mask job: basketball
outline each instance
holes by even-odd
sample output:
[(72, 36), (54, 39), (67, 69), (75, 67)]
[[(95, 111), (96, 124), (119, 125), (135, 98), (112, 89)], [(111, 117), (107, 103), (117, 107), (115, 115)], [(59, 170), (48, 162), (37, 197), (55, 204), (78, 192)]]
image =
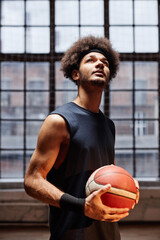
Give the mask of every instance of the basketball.
[(136, 198), (136, 193), (137, 191), (135, 183), (133, 177), (124, 169), (120, 167), (112, 165), (108, 165), (100, 168), (99, 168), (92, 173), (88, 180), (86, 184), (86, 196), (90, 195), (92, 192), (98, 190), (103, 186), (107, 184), (111, 184), (111, 186), (110, 190), (102, 195), (101, 198), (103, 204), (109, 207), (118, 208), (127, 208), (131, 209), (134, 204), (135, 204)]

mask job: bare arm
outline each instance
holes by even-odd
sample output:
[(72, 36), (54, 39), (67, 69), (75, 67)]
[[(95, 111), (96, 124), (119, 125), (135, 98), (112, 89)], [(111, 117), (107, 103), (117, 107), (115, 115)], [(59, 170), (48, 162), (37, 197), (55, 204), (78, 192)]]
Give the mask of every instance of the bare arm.
[[(50, 115), (44, 122), (42, 126), (38, 137), (37, 146), (33, 154), (27, 171), (25, 177), (24, 184), (26, 192), (31, 196), (41, 201), (57, 207), (59, 207), (59, 200), (64, 193), (53, 185), (49, 183), (46, 179), (46, 177), (53, 165), (58, 165), (61, 159), (58, 157), (60, 153), (60, 148), (64, 149), (63, 153), (65, 156), (66, 147), (69, 141), (69, 135), (66, 123), (64, 119), (58, 115)], [(63, 158), (63, 156), (60, 157)]]

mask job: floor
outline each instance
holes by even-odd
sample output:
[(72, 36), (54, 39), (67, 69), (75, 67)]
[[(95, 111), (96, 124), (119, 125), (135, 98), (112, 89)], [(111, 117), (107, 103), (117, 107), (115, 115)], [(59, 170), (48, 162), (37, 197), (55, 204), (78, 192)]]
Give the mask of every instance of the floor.
[(132, 223), (124, 224), (124, 223), (120, 225), (121, 236), (122, 240), (160, 240), (160, 223), (142, 223), (144, 224), (139, 223), (131, 224)]
[[(160, 223), (147, 223), (143, 224), (137, 223), (134, 224), (128, 223), (129, 224), (123, 223), (121, 225), (120, 223), (120, 228), (122, 240), (138, 240), (136, 239), (145, 240), (160, 240)], [(47, 227), (19, 227), (1, 226), (0, 229), (0, 240), (48, 240), (49, 238), (49, 231)]]

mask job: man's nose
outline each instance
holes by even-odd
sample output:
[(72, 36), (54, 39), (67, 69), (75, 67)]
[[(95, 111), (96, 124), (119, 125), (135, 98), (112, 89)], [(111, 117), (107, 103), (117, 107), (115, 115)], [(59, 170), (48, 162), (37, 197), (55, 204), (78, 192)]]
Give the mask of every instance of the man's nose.
[(103, 68), (104, 68), (104, 63), (102, 61), (98, 60), (97, 59), (96, 66), (96, 67)]

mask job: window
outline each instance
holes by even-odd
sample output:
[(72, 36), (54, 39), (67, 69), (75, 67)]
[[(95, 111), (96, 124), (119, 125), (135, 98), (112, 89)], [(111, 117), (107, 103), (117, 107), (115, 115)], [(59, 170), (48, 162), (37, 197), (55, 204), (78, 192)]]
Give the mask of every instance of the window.
[(144, 112), (136, 112), (136, 117), (137, 121), (136, 119), (135, 126), (135, 136), (143, 136), (147, 134), (146, 129), (147, 129), (147, 125), (145, 120), (139, 120), (137, 119), (142, 119), (146, 117), (145, 116)]
[(49, 111), (49, 86), (50, 64), (49, 56), (47, 55), (50, 51), (50, 1), (10, 1), (4, 0), (0, 1), (1, 8), (1, 26), (0, 30), (1, 34), (1, 48), (0, 52), (1, 62), (0, 68), (1, 88), (0, 95), (1, 99), (0, 116), (1, 119), (0, 124), (1, 133), (0, 150), (0, 178), (20, 178), (24, 177), (25, 170), (27, 166), (29, 157), (31, 153), (36, 145), (37, 137), (42, 122), (48, 113)]
[(153, 53), (159, 51), (158, 30), (158, 0), (119, 0), (113, 1), (115, 0), (109, 0), (110, 23), (110, 38), (115, 46), (120, 52), (124, 52), (129, 53), (129, 52), (144, 53), (148, 52)]
[(127, 169), (133, 176), (145, 178), (150, 177), (159, 177), (160, 173), (158, 169), (159, 161), (159, 125), (159, 80), (160, 82), (159, 73), (160, 61), (159, 38), (158, 5), (158, 1), (154, 0), (127, 0), (129, 1), (109, 0), (109, 35), (115, 48), (120, 52), (121, 61), (119, 73), (110, 86), (110, 116), (115, 122), (117, 132), (116, 149), (116, 158), (117, 164)]
[(114, 121), (116, 128), (116, 164), (122, 166), (134, 176), (143, 178), (160, 177), (160, 144), (159, 140), (160, 114), (159, 107), (160, 91), (160, 44), (159, 40), (160, 28), (158, 6), (159, 8), (159, 0), (52, 0), (0, 0), (0, 7), (1, 11), (0, 26), (0, 99), (0, 178), (23, 178), (31, 155), (36, 145), (39, 130), (46, 116), (55, 108), (75, 98), (77, 94), (77, 88), (73, 82), (65, 78), (60, 70), (60, 60), (67, 48), (81, 36), (92, 34), (96, 36), (106, 36), (110, 38), (114, 48), (120, 52), (120, 69), (117, 76), (111, 83), (109, 88), (104, 91), (100, 108)]
[[(6, 92), (5, 91), (2, 95), (1, 102), (2, 100), (2, 105), (3, 109), (10, 106), (10, 94)], [(2, 86), (2, 88), (10, 89), (10, 81), (8, 80), (3, 81), (1, 82)]]
[(104, 0), (96, 0), (92, 1), (88, 0), (68, 0), (70, 1), (64, 0), (55, 0), (55, 35), (56, 39), (55, 46), (55, 51), (58, 52), (63, 52), (67, 50), (67, 48), (81, 36), (92, 34), (99, 36), (104, 36)]

